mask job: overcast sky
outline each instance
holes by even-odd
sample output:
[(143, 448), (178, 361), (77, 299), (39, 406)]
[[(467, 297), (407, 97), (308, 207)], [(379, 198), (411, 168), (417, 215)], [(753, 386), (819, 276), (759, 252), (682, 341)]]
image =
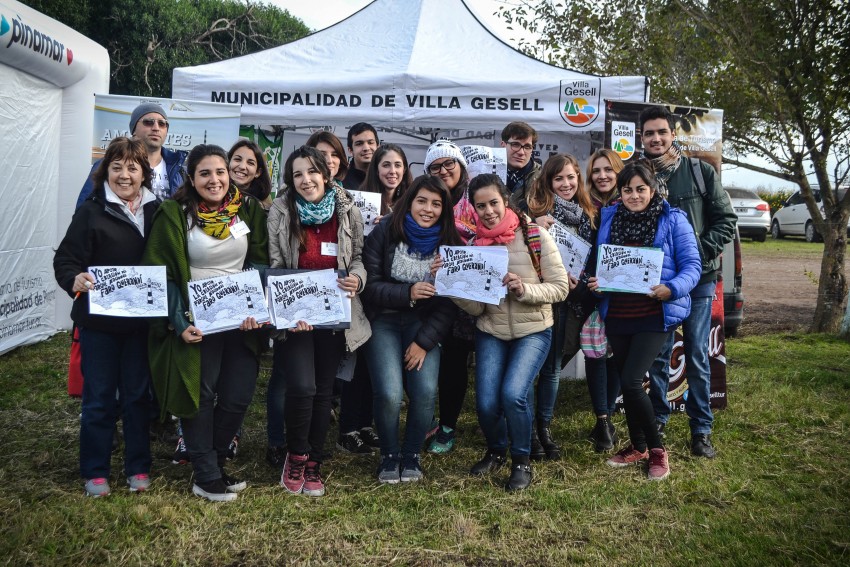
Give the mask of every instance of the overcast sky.
[[(347, 17), (369, 4), (371, 0), (262, 0), (287, 10), (294, 16), (300, 19), (310, 28), (317, 31), (326, 28)], [(517, 4), (517, 0), (465, 0), (466, 5), (473, 11), (480, 21), (505, 42), (515, 46), (517, 42), (512, 40), (520, 35), (516, 31), (508, 30), (506, 24), (494, 14), (501, 6)], [(768, 176), (724, 165), (723, 170), (723, 181), (725, 185), (735, 185), (740, 187), (753, 188), (760, 186), (777, 189), (796, 188), (796, 185)], [(758, 165), (770, 168), (768, 163), (752, 161)]]

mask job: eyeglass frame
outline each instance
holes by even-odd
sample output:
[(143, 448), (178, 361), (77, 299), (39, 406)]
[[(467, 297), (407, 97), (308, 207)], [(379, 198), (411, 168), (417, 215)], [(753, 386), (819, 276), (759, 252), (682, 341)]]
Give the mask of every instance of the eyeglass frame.
[(440, 170), (443, 169), (448, 173), (454, 170), (458, 164), (458, 160), (455, 158), (450, 158), (445, 161), (438, 164), (433, 163), (428, 165), (428, 172), (433, 175), (439, 174)]
[(161, 128), (169, 129), (169, 122), (164, 119), (143, 118), (139, 120), (143, 125), (150, 128), (156, 124)]
[(527, 144), (523, 145), (519, 142), (514, 140), (515, 141), (510, 141), (506, 142), (506, 145), (511, 147), (510, 148), (514, 151), (524, 150), (525, 152), (529, 152), (533, 151), (534, 147), (532, 144)]

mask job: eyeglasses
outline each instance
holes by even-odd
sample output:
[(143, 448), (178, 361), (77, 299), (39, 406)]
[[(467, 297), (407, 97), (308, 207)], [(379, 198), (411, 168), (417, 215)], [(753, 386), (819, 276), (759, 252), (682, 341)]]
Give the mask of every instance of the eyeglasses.
[(141, 121), (143, 125), (148, 127), (152, 127), (156, 124), (161, 128), (168, 129), (169, 123), (167, 120), (161, 119), (143, 118)]
[(430, 173), (435, 175), (439, 173), (441, 169), (445, 169), (446, 172), (450, 172), (454, 170), (457, 163), (456, 159), (452, 158), (440, 163), (434, 163), (429, 165), (428, 170)]
[(529, 144), (524, 145), (515, 141), (511, 141), (506, 143), (513, 151), (517, 151), (524, 150), (525, 152), (529, 152), (533, 150), (533, 145)]

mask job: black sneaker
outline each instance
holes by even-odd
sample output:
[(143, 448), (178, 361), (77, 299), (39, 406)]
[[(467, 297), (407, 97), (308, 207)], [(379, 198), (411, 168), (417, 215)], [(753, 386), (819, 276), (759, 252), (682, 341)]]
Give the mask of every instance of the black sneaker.
[(190, 462), (189, 453), (185, 444), (183, 436), (179, 436), (175, 450), (175, 451), (172, 457), (172, 464), (180, 465), (184, 465)]
[(276, 469), (283, 469), (287, 451), (287, 446), (268, 446), (266, 450), (266, 460), (269, 465)]
[(225, 473), (224, 469), (221, 469), (221, 479), (225, 486), (228, 492), (237, 493), (247, 488), (247, 482), (243, 480), (239, 480)]
[(398, 484), (400, 481), (400, 459), (399, 455), (388, 454), (390, 455), (383, 455), (377, 471), (377, 478), (380, 483), (385, 484)]
[(489, 451), (483, 456), (483, 458), (471, 467), (470, 474), (476, 476), (483, 476), (497, 471), (506, 463), (506, 455)]
[(338, 449), (352, 454), (361, 455), (372, 455), (373, 453), (372, 448), (364, 443), (357, 431), (353, 431), (339, 436), (336, 445)]
[(423, 472), (421, 466), (419, 454), (402, 455), (400, 470), (400, 478), (401, 482), (413, 482), (421, 480), (423, 477)]
[(227, 490), (227, 488), (222, 479), (217, 479), (207, 482), (196, 482), (193, 486), (193, 494), (214, 502), (225, 502), (237, 499), (237, 494)]
[(710, 459), (716, 456), (715, 450), (711, 443), (711, 434), (693, 434), (691, 441), (691, 453), (695, 456), (708, 458)]
[(525, 489), (531, 484), (532, 478), (532, 470), (530, 464), (520, 463), (512, 465), (510, 477), (504, 488), (509, 492), (517, 491)]
[(360, 429), (359, 436), (362, 442), (371, 448), (380, 449), (380, 439), (379, 437), (372, 427), (365, 427)]

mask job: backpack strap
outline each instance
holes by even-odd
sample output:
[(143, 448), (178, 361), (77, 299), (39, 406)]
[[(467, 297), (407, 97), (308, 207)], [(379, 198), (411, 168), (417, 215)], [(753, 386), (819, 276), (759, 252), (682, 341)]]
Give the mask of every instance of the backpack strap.
[(691, 167), (693, 177), (697, 185), (700, 194), (703, 200), (707, 200), (707, 190), (704, 177), (701, 168), (701, 163), (699, 159), (692, 156), (689, 160)]

